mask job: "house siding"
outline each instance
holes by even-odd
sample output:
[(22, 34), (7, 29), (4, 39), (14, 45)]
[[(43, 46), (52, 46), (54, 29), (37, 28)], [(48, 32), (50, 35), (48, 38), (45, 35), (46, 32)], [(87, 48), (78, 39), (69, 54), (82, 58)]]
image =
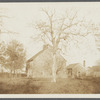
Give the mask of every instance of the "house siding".
[[(51, 77), (52, 75), (52, 70), (53, 58), (52, 60), (53, 56), (53, 55), (51, 51), (49, 50), (51, 49), (47, 49), (42, 52), (40, 50), (41, 54), (40, 52), (39, 55), (35, 57), (36, 58), (32, 60), (32, 58), (30, 62), (29, 63), (29, 59), (27, 63), (27, 68), (28, 72), (27, 70), (27, 76), (30, 77)], [(61, 65), (61, 67), (65, 67), (66, 65), (66, 60), (58, 53), (56, 53), (56, 62), (58, 69)], [(59, 73), (60, 74), (61, 74), (60, 70)]]

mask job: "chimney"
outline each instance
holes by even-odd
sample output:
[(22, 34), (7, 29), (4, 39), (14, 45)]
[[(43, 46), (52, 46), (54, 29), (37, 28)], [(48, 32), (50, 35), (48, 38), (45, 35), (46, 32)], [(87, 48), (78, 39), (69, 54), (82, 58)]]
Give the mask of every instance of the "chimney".
[(86, 65), (86, 63), (84, 59), (83, 61), (83, 67), (87, 66)]

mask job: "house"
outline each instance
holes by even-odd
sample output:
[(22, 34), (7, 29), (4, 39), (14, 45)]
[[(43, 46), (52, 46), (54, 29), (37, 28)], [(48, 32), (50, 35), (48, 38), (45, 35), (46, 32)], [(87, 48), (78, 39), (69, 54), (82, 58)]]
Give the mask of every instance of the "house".
[(85, 62), (84, 60), (83, 65), (79, 63), (69, 64), (71, 65), (67, 66), (66, 70), (67, 76), (73, 78), (85, 76), (86, 72), (85, 66)]
[[(52, 76), (52, 72), (53, 58), (52, 49), (46, 45), (47, 46), (44, 46), (42, 50), (28, 60), (27, 59), (26, 66), (27, 77), (51, 77)], [(62, 57), (58, 51), (56, 54), (56, 66), (57, 66), (56, 70), (57, 68), (56, 72), (58, 76), (60, 75), (61, 77), (61, 73), (65, 73), (63, 71), (65, 70), (63, 70), (66, 66), (66, 61), (63, 57), (63, 55)]]

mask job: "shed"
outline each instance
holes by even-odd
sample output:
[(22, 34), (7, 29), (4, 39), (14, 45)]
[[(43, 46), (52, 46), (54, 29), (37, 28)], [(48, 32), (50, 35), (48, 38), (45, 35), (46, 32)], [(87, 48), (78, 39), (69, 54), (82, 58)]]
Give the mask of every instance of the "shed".
[(77, 77), (81, 77), (84, 76), (86, 71), (85, 72), (85, 67), (79, 63), (75, 63), (73, 64), (69, 64), (71, 65), (67, 66), (66, 73), (67, 71), (67, 76), (73, 78)]

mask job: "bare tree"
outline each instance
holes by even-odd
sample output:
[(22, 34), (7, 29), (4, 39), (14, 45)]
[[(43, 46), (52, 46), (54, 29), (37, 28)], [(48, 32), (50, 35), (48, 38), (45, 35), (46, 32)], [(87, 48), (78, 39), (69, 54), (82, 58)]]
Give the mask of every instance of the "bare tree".
[(19, 69), (20, 70), (24, 67), (26, 66), (24, 66), (25, 64), (26, 59), (25, 61), (26, 58), (26, 54), (24, 48), (22, 44), (15, 40), (13, 40), (8, 44), (6, 52), (6, 64), (5, 62), (6, 68), (7, 68), (11, 70), (11, 74), (13, 71), (15, 75), (15, 71)]
[(5, 34), (3, 33), (12, 34), (18, 34), (18, 33), (10, 30), (6, 28), (5, 29), (5, 25), (4, 20), (11, 18), (13, 17), (11, 17), (6, 15), (7, 9), (1, 8), (0, 9), (0, 34)]
[[(67, 11), (65, 16), (60, 17), (62, 18), (57, 18), (55, 14), (55, 10), (52, 12), (47, 11), (46, 9), (42, 9), (43, 13), (45, 14), (47, 19), (45, 21), (41, 21), (38, 23), (36, 28), (40, 31), (40, 33), (38, 37), (38, 38), (40, 37), (43, 42), (52, 48), (53, 61), (52, 70), (53, 82), (56, 82), (56, 73), (57, 69), (56, 62), (56, 54), (58, 50), (62, 50), (63, 49), (59, 48), (59, 43), (60, 45), (61, 41), (66, 41), (69, 37), (70, 39), (70, 35), (75, 36), (79, 35), (80, 36), (85, 36), (90, 33), (92, 32), (90, 32), (90, 28), (89, 24), (87, 25), (84, 20), (84, 18), (82, 18), (79, 20), (77, 16), (77, 12), (71, 11)], [(85, 30), (83, 32), (83, 34), (81, 30)]]

